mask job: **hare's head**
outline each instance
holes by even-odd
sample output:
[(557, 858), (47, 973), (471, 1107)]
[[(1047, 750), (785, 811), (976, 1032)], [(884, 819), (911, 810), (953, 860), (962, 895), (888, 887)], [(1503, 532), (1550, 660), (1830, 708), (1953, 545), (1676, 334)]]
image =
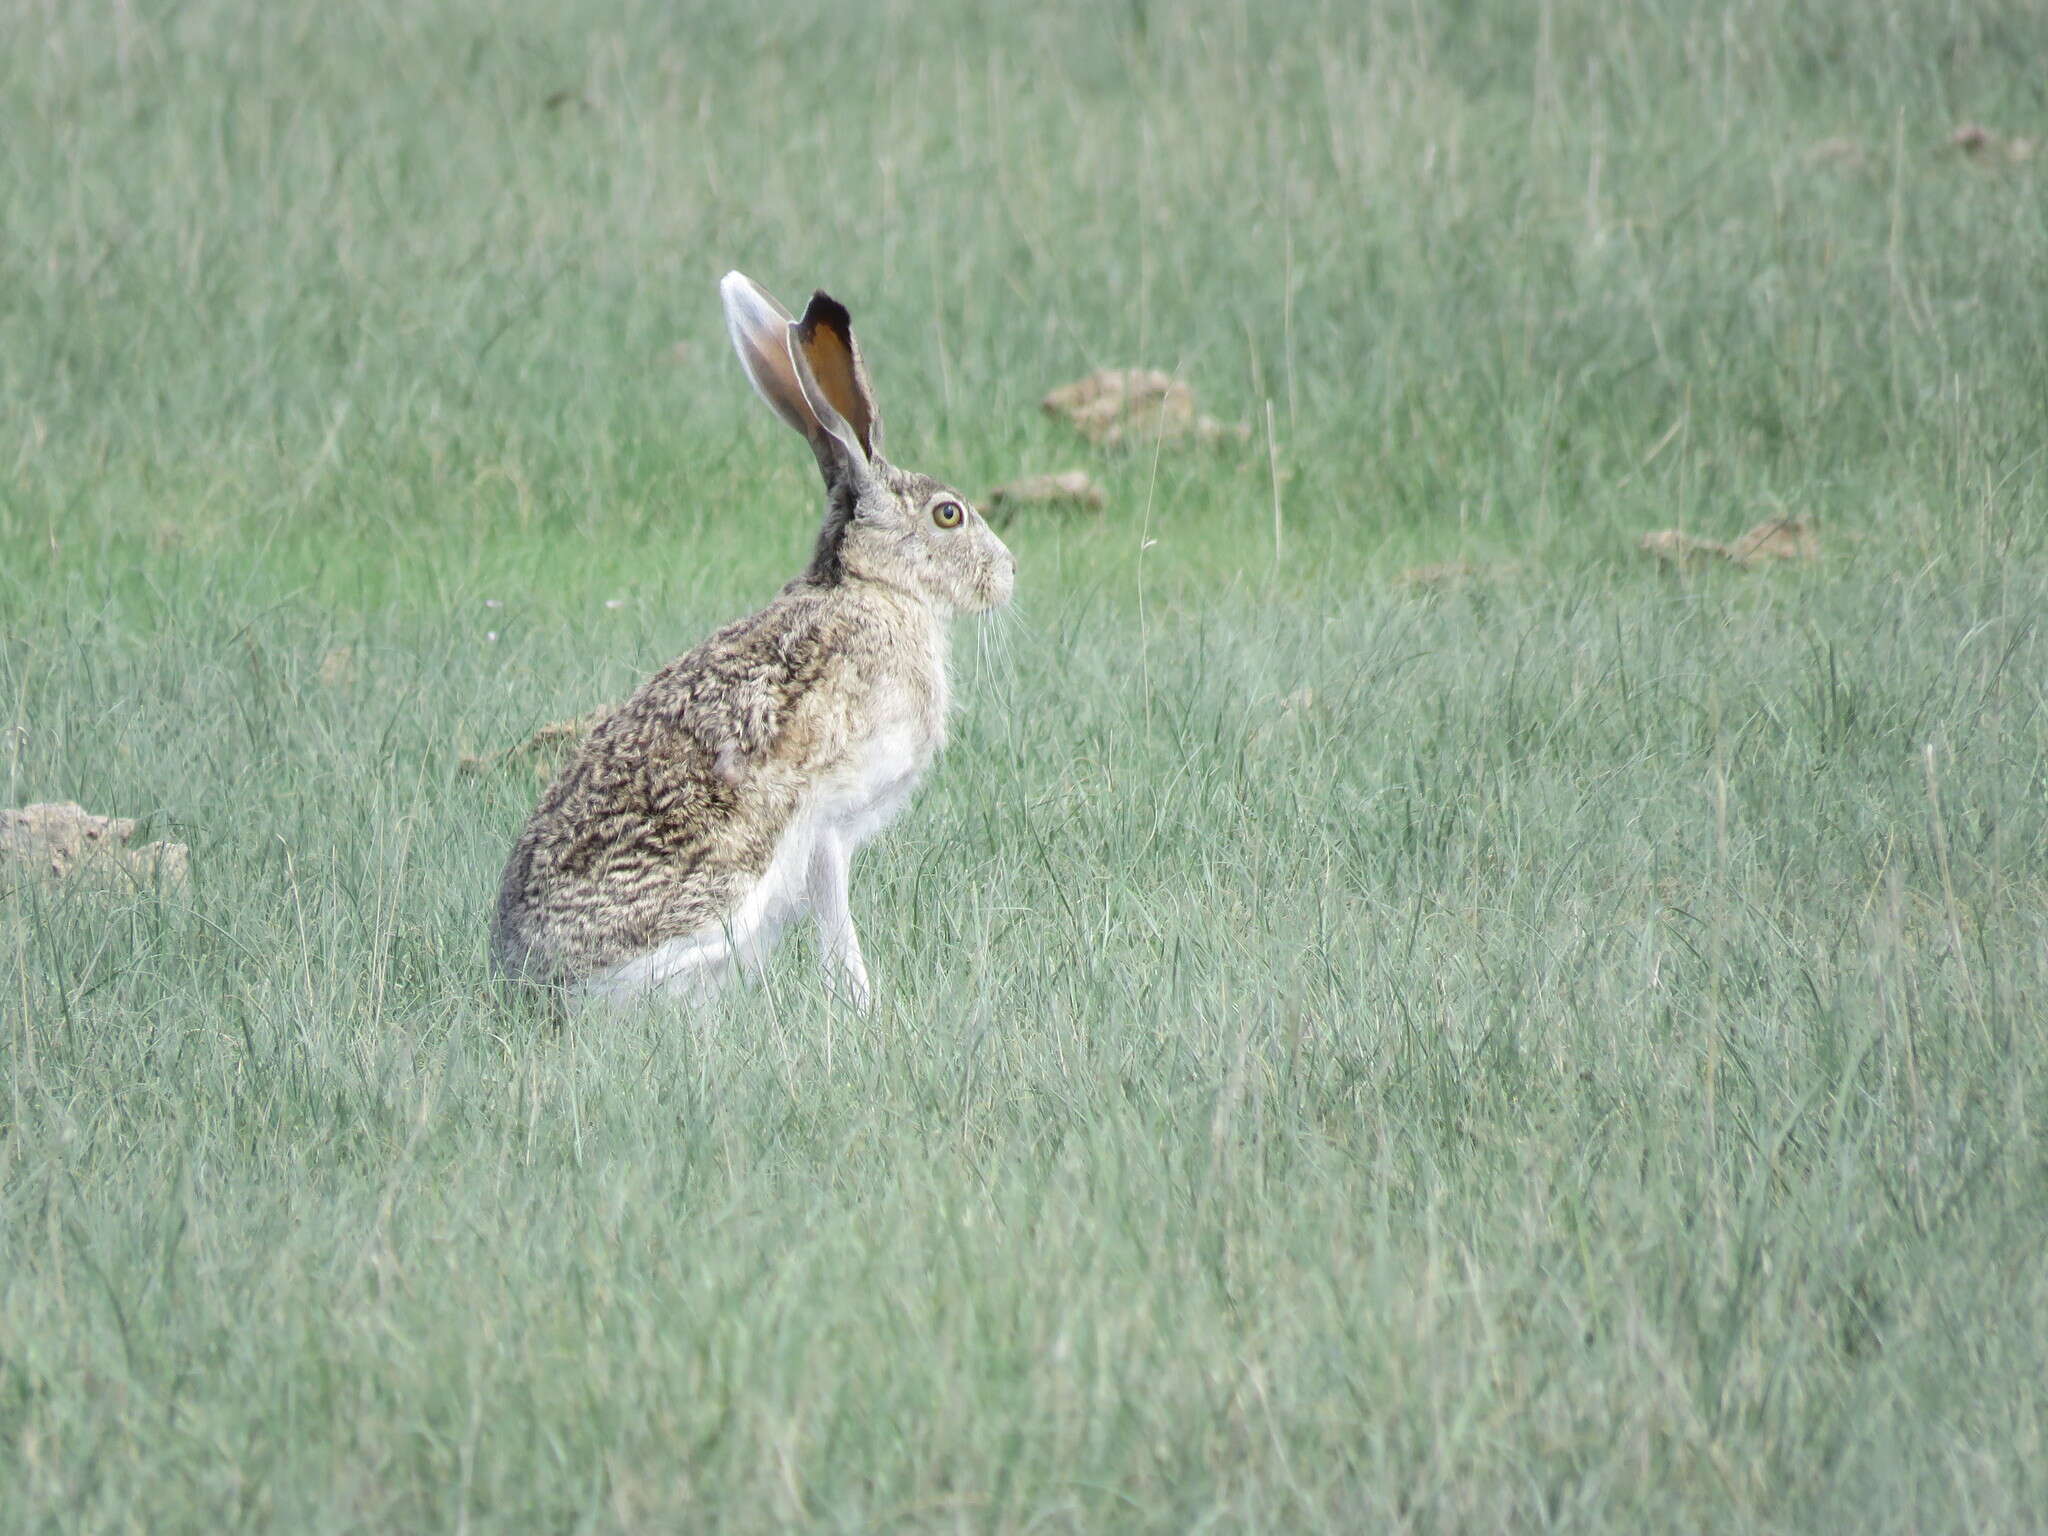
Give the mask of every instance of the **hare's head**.
[(975, 612), (1005, 605), (1014, 587), (1015, 559), (964, 496), (930, 477), (893, 467), (882, 456), (882, 427), (846, 309), (822, 291), (815, 292), (801, 320), (795, 320), (763, 289), (736, 271), (720, 283), (732, 343), (757, 390), (778, 415), (805, 437), (817, 458), (826, 487), (826, 514), (809, 575), (829, 584), (852, 578), (888, 583), (948, 611)]

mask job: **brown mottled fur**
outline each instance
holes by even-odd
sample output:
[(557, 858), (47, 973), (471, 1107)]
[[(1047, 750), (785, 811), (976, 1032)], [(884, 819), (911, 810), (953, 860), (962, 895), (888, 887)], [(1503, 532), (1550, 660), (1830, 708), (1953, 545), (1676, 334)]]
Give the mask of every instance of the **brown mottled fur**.
[(947, 683), (926, 662), (944, 638), (926, 606), (885, 585), (855, 577), (827, 585), (807, 571), (765, 608), (716, 632), (696, 649), (667, 665), (594, 730), (536, 807), (505, 871), (499, 903), (498, 957), (507, 973), (534, 980), (573, 982), (716, 923), (731, 912), (761, 872), (810, 785), (843, 767), (879, 694), (894, 685), (919, 697), (934, 750), (943, 743)]
[[(811, 438), (827, 482), (827, 511), (811, 566), (764, 609), (719, 631), (655, 675), (593, 732), (536, 807), (504, 870), (493, 938), (496, 965), (514, 978), (571, 987), (729, 920), (765, 872), (795, 818), (827, 799), (859, 790), (878, 742), (907, 743), (905, 792), (943, 742), (947, 707), (946, 626), (953, 613), (995, 606), (1008, 598), (1015, 562), (962, 498), (926, 476), (894, 469), (879, 456), (879, 431), (842, 309), (821, 311), (844, 334), (839, 391), (855, 392), (877, 452), (848, 444), (762, 388), (782, 414)], [(950, 530), (935, 522), (932, 508), (958, 501), (965, 520)], [(805, 322), (832, 302), (819, 296)], [(845, 425), (826, 407), (827, 425)]]

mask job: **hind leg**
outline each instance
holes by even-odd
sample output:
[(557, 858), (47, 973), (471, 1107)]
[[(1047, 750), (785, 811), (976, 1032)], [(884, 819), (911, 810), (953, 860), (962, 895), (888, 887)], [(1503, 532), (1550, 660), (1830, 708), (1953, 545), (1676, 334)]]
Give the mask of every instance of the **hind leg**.
[(722, 929), (712, 929), (670, 941), (584, 985), (586, 997), (620, 1006), (655, 996), (687, 1000), (706, 998), (726, 986), (743, 958), (731, 935)]
[(622, 1004), (653, 996), (688, 1001), (703, 999), (723, 989), (738, 974), (759, 982), (787, 914), (787, 901), (776, 902), (774, 889), (759, 887), (728, 921), (670, 941), (585, 984), (586, 995)]
[(586, 994), (622, 1003), (651, 995), (693, 1001), (720, 990), (739, 972), (759, 980), (784, 923), (801, 907), (808, 885), (814, 850), (805, 827), (783, 836), (770, 863), (725, 920), (669, 941), (586, 984)]

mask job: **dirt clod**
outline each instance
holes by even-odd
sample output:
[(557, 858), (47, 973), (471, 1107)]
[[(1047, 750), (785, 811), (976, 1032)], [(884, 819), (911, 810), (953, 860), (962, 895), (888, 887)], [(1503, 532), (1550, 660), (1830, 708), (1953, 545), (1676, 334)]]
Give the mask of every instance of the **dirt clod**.
[(0, 869), (15, 867), (58, 879), (79, 876), (139, 884), (182, 885), (189, 876), (189, 849), (182, 843), (161, 840), (130, 847), (139, 825), (135, 820), (92, 814), (75, 803), (36, 803), (20, 808), (0, 809)]
[(1808, 146), (1804, 155), (1806, 165), (1815, 169), (1825, 168), (1848, 174), (1858, 173), (1868, 168), (1870, 156), (1861, 140), (1845, 135), (1820, 140)]
[(551, 778), (593, 728), (612, 713), (612, 708), (602, 708), (583, 715), (544, 724), (524, 741), (495, 753), (462, 756), (459, 771), (467, 776), (479, 776), (530, 762), (534, 775), (544, 780)]
[(1958, 125), (1946, 142), (1947, 147), (1960, 152), (1966, 160), (1978, 165), (1992, 168), (2017, 166), (2033, 159), (2040, 148), (2040, 141), (2029, 138), (2004, 136), (1976, 122)]
[(1729, 557), (1739, 565), (1752, 566), (1771, 560), (1813, 560), (1820, 556), (1820, 543), (1811, 520), (1805, 516), (1770, 520), (1754, 525), (1729, 546)]
[(1639, 549), (1666, 564), (1682, 568), (1697, 568), (1721, 561), (1749, 570), (1774, 560), (1814, 560), (1820, 556), (1820, 542), (1811, 519), (1804, 516), (1769, 520), (1759, 523), (1728, 544), (1704, 539), (1676, 530), (1662, 530), (1643, 534), (1638, 542)]
[(1101, 487), (1083, 470), (1067, 471), (1026, 476), (991, 489), (985, 499), (990, 512), (1009, 514), (1027, 506), (1099, 512), (1106, 505), (1106, 497)]
[(1040, 404), (1045, 413), (1067, 420), (1091, 441), (1107, 447), (1124, 443), (1250, 440), (1249, 424), (1226, 424), (1199, 412), (1192, 388), (1160, 369), (1102, 369), (1048, 392)]

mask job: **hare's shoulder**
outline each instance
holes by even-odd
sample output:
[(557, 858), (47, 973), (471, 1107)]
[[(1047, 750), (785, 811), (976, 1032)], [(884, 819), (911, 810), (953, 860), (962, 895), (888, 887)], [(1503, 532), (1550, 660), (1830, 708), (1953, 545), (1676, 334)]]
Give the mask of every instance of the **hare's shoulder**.
[(796, 583), (760, 611), (724, 627), (656, 673), (599, 730), (602, 748), (634, 756), (668, 756), (695, 748), (719, 778), (735, 783), (749, 766), (767, 757), (816, 695), (830, 692), (855, 650), (856, 621), (830, 591)]

